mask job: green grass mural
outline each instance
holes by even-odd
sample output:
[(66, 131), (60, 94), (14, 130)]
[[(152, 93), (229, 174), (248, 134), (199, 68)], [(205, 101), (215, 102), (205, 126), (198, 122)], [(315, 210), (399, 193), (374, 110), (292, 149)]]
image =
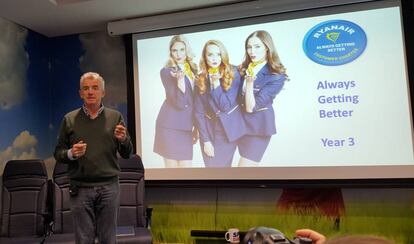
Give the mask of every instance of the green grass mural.
[(238, 227), (242, 232), (256, 226), (265, 226), (280, 229), (287, 237), (292, 238), (296, 229), (301, 228), (310, 228), (319, 231), (329, 237), (352, 234), (367, 234), (380, 235), (393, 240), (401, 244), (414, 244), (414, 212), (412, 207), (395, 204), (385, 203), (346, 203), (346, 215), (340, 218), (339, 228), (335, 226), (333, 218), (324, 217), (318, 212), (303, 213), (299, 215), (293, 211), (289, 212), (279, 212), (274, 204), (243, 203), (239, 205), (233, 203), (224, 203), (220, 202), (216, 207), (215, 203), (198, 205), (194, 204), (189, 205), (183, 204), (153, 204), (152, 229), (154, 243), (193, 243), (194, 239), (190, 235), (190, 230), (226, 230), (231, 227)]

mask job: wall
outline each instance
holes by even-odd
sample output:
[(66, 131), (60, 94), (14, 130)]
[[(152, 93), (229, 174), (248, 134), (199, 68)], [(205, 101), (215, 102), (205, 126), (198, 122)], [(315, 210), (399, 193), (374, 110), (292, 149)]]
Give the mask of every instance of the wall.
[(79, 95), (79, 78), (82, 72), (95, 71), (100, 73), (106, 80), (107, 95), (104, 101), (105, 106), (119, 109), (127, 118), (126, 89), (125, 53), (122, 38), (111, 38), (103, 32), (91, 33), (54, 38), (48, 38), (0, 18), (0, 29), (3, 33), (0, 38), (0, 55), (0, 175), (3, 171), (4, 165), (8, 160), (17, 159), (39, 158), (44, 159), (50, 175), (55, 163), (53, 152), (60, 124), (64, 114), (83, 105)]
[(13, 159), (40, 158), (50, 158), (51, 145), (53, 144), (50, 140), (50, 113), (52, 105), (50, 101), (50, 81), (48, 76), (49, 66), (49, 51), (47, 47), (48, 39), (43, 36), (0, 18), (0, 29), (2, 34), (0, 38), (0, 121), (0, 172), (2, 172), (6, 161)]
[[(401, 244), (414, 243), (414, 228), (413, 224), (414, 210), (413, 201), (414, 189), (356, 188), (341, 188), (345, 206), (344, 213), (338, 218), (326, 216), (317, 206), (305, 209), (298, 209), (282, 210), (276, 207), (282, 192), (281, 188), (241, 188), (211, 187), (203, 188), (181, 187), (147, 187), (147, 204), (154, 208), (152, 227), (152, 232), (155, 240), (177, 243), (190, 243), (196, 239), (190, 237), (191, 230), (226, 230), (232, 227), (236, 227), (243, 231), (256, 226), (265, 226), (275, 228), (283, 232), (289, 238), (293, 238), (295, 229), (304, 228), (309, 228), (317, 230), (329, 237), (352, 234), (371, 234), (384, 236)], [(334, 204), (327, 199), (321, 201)]]
[[(0, 18), (0, 29), (3, 33), (0, 37), (0, 158), (1, 173), (4, 165), (9, 159), (41, 158), (46, 160), (49, 171), (53, 170), (54, 160), (52, 156), (61, 119), (65, 113), (80, 106), (81, 102), (78, 95), (79, 77), (83, 72), (94, 70), (102, 74), (106, 80), (108, 96), (104, 100), (105, 105), (121, 110), (126, 118), (126, 72), (124, 45), (121, 38), (110, 38), (103, 32), (90, 33), (53, 38), (45, 37)], [(338, 218), (327, 216), (318, 208), (281, 210), (276, 206), (284, 189), (278, 188), (220, 187), (167, 187), (154, 186), (147, 188), (146, 197), (147, 204), (154, 208), (152, 230), (155, 241), (188, 243), (193, 241), (189, 234), (192, 229), (224, 230), (230, 227), (237, 227), (244, 231), (251, 227), (260, 225), (278, 228), (291, 238), (295, 229), (304, 227), (316, 229), (330, 236), (341, 234), (358, 233), (380, 234), (396, 240), (399, 243), (414, 243), (413, 206), (414, 188), (346, 188), (339, 190), (343, 197), (344, 213)], [(321, 198), (319, 203), (329, 202), (333, 200)]]

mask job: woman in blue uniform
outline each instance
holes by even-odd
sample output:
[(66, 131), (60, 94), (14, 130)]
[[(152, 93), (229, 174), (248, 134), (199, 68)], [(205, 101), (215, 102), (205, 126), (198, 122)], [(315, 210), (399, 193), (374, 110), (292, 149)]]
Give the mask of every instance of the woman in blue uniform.
[(232, 160), (237, 146), (237, 141), (245, 132), (245, 128), (242, 117), (240, 107), (237, 100), (240, 87), (240, 76), (238, 71), (235, 66), (230, 65), (227, 50), (221, 42), (216, 40), (210, 40), (204, 46), (200, 63), (200, 73), (196, 81), (195, 98), (195, 115), (199, 132), (201, 149), (204, 161), (206, 167), (231, 167)]
[(268, 32), (260, 30), (254, 32), (248, 36), (245, 42), (245, 57), (243, 62), (240, 66), (240, 74), (244, 77), (241, 94), (241, 102), (244, 108), (243, 115), (247, 129), (247, 134), (240, 139), (239, 150), (241, 157), (239, 162), (239, 166), (257, 166), (261, 160), (270, 141), (271, 136), (276, 133), (275, 119), (275, 115), (272, 104), (276, 96), (282, 88), (287, 77), (284, 66), (282, 64), (275, 48), (272, 38)]
[(165, 167), (191, 167), (193, 152), (193, 144), (196, 140), (193, 131), (193, 92), (195, 76), (198, 73), (196, 64), (192, 60), (194, 56), (187, 40), (181, 35), (176, 35), (171, 40), (169, 44), (169, 50), (170, 56), (165, 66), (161, 69), (160, 74), (165, 91), (166, 97), (160, 109), (156, 122), (156, 127), (154, 145), (154, 151), (164, 158)]

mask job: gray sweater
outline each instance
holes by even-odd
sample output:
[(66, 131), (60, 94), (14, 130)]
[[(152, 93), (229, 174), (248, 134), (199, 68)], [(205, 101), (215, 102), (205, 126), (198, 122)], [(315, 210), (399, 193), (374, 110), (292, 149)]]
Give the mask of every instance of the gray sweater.
[[(120, 170), (117, 160), (117, 151), (124, 158), (128, 158), (132, 153), (132, 145), (129, 135), (125, 142), (121, 143), (114, 137), (114, 131), (117, 124), (123, 120), (121, 113), (112, 109), (106, 108), (94, 119), (89, 118), (81, 108), (70, 112), (65, 115), (62, 122), (58, 139), (58, 143), (55, 149), (54, 156), (58, 163), (67, 163), (70, 180), (70, 184), (81, 186), (99, 186), (108, 184), (117, 181)], [(69, 160), (67, 153), (70, 148), (81, 140), (87, 144), (86, 154), (75, 160)]]

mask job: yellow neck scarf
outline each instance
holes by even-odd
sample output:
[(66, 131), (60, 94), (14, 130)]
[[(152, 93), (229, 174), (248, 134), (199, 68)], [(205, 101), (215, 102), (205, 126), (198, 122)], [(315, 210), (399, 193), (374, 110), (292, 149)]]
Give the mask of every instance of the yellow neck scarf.
[(183, 68), (184, 66), (184, 72), (188, 77), (191, 81), (192, 80), (194, 79), (194, 75), (188, 62), (185, 62)]
[(210, 75), (217, 74), (219, 71), (219, 67), (215, 67), (217, 68), (210, 68), (209, 67), (208, 72)]
[(256, 66), (265, 62), (265, 60), (261, 60), (263, 61), (254, 62), (250, 62), (250, 64), (248, 66), (247, 70), (247, 74), (250, 76), (254, 76), (254, 74), (253, 70)]

